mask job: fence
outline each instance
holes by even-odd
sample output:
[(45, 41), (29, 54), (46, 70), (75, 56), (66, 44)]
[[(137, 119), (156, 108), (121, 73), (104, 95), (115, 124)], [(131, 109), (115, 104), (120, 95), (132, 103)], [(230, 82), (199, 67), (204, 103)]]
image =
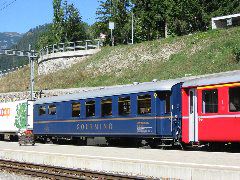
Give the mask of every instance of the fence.
[(40, 50), (40, 57), (48, 54), (60, 52), (72, 51), (81, 50), (95, 49), (99, 49), (101, 45), (101, 41), (98, 39), (94, 40), (90, 40), (80, 41), (73, 42), (61, 43), (50, 45)]
[(14, 56), (23, 57), (36, 57), (38, 56), (37, 52), (33, 50), (29, 51), (25, 51), (14, 49), (0, 49), (0, 55)]
[(1, 78), (11, 73), (21, 69), (22, 68), (28, 66), (26, 65), (21, 65), (23, 66), (16, 67), (10, 68), (12, 69), (7, 69), (0, 71), (0, 78)]

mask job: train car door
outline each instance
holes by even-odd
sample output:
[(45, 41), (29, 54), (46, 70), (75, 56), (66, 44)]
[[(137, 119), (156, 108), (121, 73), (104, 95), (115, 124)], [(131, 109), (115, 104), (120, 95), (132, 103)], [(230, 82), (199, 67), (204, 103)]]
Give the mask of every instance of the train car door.
[(198, 140), (198, 122), (197, 105), (197, 93), (196, 89), (190, 89), (189, 92), (189, 141), (192, 142), (197, 142)]

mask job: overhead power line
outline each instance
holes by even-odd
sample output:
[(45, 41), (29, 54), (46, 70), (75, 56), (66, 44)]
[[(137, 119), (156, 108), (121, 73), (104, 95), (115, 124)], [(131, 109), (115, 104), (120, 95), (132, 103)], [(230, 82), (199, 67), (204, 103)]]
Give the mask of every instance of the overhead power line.
[(5, 6), (7, 3), (5, 0), (1, 5), (1, 7)]
[(18, 0), (13, 0), (9, 3), (7, 5), (5, 1), (5, 3), (3, 3), (3, 5), (0, 9), (0, 11), (2, 11), (7, 8), (11, 5), (17, 1)]

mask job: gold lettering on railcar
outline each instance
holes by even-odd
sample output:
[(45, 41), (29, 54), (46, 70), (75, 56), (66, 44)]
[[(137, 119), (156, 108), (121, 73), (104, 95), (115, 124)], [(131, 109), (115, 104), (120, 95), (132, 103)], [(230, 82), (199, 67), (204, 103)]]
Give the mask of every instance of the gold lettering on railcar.
[(105, 124), (97, 123), (90, 123), (92, 124), (84, 123), (79, 123), (78, 125), (77, 123), (76, 129), (81, 131), (88, 130), (112, 130), (113, 128), (113, 124), (111, 123), (103, 123)]
[(137, 122), (137, 124), (148, 125), (150, 123), (148, 122)]

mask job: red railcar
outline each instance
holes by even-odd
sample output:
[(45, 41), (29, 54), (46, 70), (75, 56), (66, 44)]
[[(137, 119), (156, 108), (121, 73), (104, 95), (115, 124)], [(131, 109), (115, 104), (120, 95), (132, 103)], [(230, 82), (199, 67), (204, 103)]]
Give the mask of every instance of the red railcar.
[(228, 72), (209, 75), (204, 76), (184, 82), (182, 88), (182, 141), (185, 143), (191, 143), (226, 142), (240, 142), (240, 71), (231, 71), (233, 72)]

